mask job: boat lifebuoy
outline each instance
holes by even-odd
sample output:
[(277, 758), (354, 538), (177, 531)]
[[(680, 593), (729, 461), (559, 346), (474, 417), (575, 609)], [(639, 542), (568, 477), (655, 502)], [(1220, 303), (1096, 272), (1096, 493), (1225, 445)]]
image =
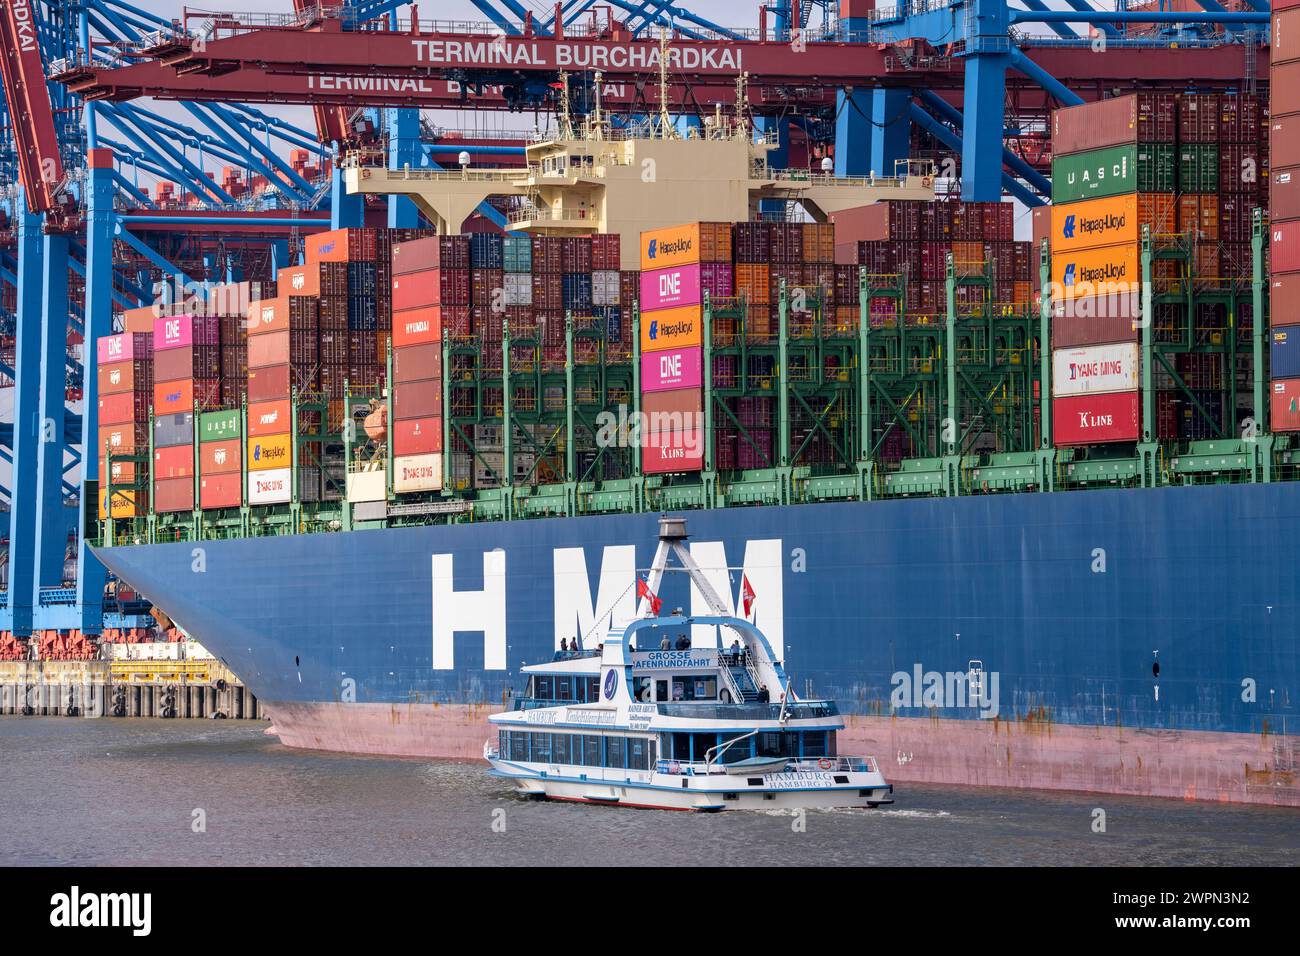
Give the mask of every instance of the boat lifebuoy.
[(371, 176), (371, 169), (363, 167), (361, 171), (361, 179), (369, 179)]
[(922, 188), (931, 188), (932, 182), (930, 177), (922, 177)]
[(818, 765), (821, 770), (830, 770), (834, 764), (829, 758), (824, 757), (818, 760)]

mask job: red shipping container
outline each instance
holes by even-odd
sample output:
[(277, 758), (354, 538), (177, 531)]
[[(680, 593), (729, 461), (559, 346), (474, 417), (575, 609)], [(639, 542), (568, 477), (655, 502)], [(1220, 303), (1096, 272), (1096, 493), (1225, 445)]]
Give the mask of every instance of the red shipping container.
[(443, 420), (439, 418), (415, 418), (413, 419), (398, 419), (393, 426), (393, 447), (395, 456), (440, 453), (443, 449)]
[(394, 385), (393, 415), (395, 420), (442, 417), (442, 382), (438, 378)]
[(152, 364), (146, 361), (128, 361), (97, 366), (97, 386), (99, 396), (136, 391), (151, 394), (153, 381), (152, 372)]
[(377, 253), (377, 236), (375, 230), (366, 228), (354, 228), (334, 230), (306, 236), (305, 245), (306, 258), (308, 262), (351, 262), (375, 260)]
[(219, 474), (200, 477), (200, 505), (203, 510), (240, 507), (242, 503), (244, 480), (241, 474), (237, 471), (230, 474)]
[(1268, 149), (1267, 154), (1271, 168), (1280, 168), (1300, 165), (1300, 115), (1282, 115), (1274, 114), (1269, 125)]
[(469, 269), (470, 242), (469, 235), (454, 236), (433, 236), (392, 245), (391, 256), (392, 275), (397, 276), (435, 269)]
[(281, 295), (287, 295), (292, 294), (306, 296), (316, 296), (320, 294), (320, 263), (314, 263), (277, 270), (277, 292)]
[(1055, 444), (1060, 447), (1116, 442), (1135, 441), (1139, 436), (1140, 403), (1138, 391), (1064, 397), (1053, 399), (1053, 419)]
[(290, 366), (286, 365), (270, 366), (258, 369), (249, 369), (247, 394), (249, 402), (260, 402), (287, 399), (291, 397)]
[(155, 480), (153, 484), (153, 499), (154, 511), (158, 513), (170, 513), (194, 510), (194, 479), (190, 477), (177, 479)]
[(242, 441), (238, 438), (224, 441), (200, 442), (200, 474), (204, 476), (240, 472), (241, 466)]
[(398, 384), (441, 377), (442, 367), (442, 346), (436, 342), (424, 345), (395, 348), (393, 352), (393, 370), (394, 382)]
[(699, 471), (703, 466), (703, 438), (699, 429), (676, 432), (660, 433), (642, 440), (642, 465), (644, 474), (657, 474)]
[(194, 452), (192, 444), (155, 448), (152, 475), (157, 481), (182, 478), (192, 478), (194, 474)]
[(1270, 69), (1270, 112), (1273, 117), (1277, 117), (1300, 113), (1300, 60), (1280, 64), (1271, 64)]
[(1300, 272), (1283, 273), (1274, 271), (1269, 278), (1270, 307), (1269, 322), (1271, 326), (1295, 325), (1300, 323)]
[(1179, 110), (1179, 139), (1181, 143), (1215, 143), (1219, 142), (1220, 100), (1219, 94), (1183, 94), (1178, 98)]
[(1270, 227), (1270, 261), (1272, 272), (1293, 272), (1300, 271), (1300, 221), (1274, 221)]
[(393, 313), (392, 343), (395, 348), (437, 342), (441, 342), (442, 332), (442, 307), (430, 307)]
[(221, 349), (217, 346), (210, 346), (193, 345), (163, 350), (155, 354), (153, 376), (156, 381), (171, 381), (189, 378), (215, 378), (220, 376)]
[(191, 411), (196, 404), (202, 409), (218, 408), (221, 403), (221, 385), (219, 379), (189, 379), (156, 383), (154, 387), (153, 401), (155, 415), (178, 414)]
[(1285, 10), (1279, 4), (1274, 4), (1271, 28), (1270, 51), (1270, 62), (1273, 67), (1296, 60), (1300, 60), (1300, 9)]
[(101, 425), (113, 425), (125, 423), (147, 421), (151, 396), (148, 392), (136, 391), (100, 396), (98, 400), (98, 420)]
[(1300, 379), (1274, 379), (1271, 383), (1271, 426), (1273, 431), (1300, 431)]
[(1294, 219), (1300, 219), (1300, 167), (1290, 167), (1271, 170), (1268, 203), (1268, 213), (1274, 223)]
[(101, 422), (97, 451), (102, 455), (106, 449), (112, 449), (114, 453), (130, 454), (149, 450), (149, 423), (142, 421), (111, 424)]

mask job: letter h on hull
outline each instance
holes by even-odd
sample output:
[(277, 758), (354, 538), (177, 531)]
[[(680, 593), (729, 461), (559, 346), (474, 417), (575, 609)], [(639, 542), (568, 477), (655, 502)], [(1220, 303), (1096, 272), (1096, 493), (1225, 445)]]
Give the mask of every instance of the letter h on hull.
[(432, 669), (437, 670), (454, 670), (454, 636), (456, 632), (481, 632), (484, 637), (484, 670), (506, 670), (506, 553), (499, 550), (483, 552), (483, 589), (479, 591), (456, 591), (454, 585), (454, 560), (451, 554), (432, 554)]

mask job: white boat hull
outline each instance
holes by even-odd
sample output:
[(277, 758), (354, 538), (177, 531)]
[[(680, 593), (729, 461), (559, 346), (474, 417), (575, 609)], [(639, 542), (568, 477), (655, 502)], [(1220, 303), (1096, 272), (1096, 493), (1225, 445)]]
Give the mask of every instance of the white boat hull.
[[(769, 774), (743, 779), (719, 773), (708, 776), (684, 776), (636, 771), (619, 780), (565, 776), (563, 767), (552, 765), (545, 768), (493, 760), (494, 775), (511, 780), (520, 796), (627, 807), (708, 812), (739, 810), (869, 808), (893, 802), (891, 788), (880, 773), (791, 773)], [(834, 782), (833, 776), (846, 779), (846, 783)]]

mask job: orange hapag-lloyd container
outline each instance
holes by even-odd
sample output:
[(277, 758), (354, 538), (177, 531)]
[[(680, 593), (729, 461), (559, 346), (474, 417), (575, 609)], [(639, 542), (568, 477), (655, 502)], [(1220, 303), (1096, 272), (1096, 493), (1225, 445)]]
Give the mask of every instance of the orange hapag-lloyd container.
[(1140, 248), (1137, 243), (1125, 243), (1101, 248), (1083, 249), (1052, 256), (1051, 280), (1058, 288), (1061, 298), (1070, 299), (1081, 296), (1089, 296), (1138, 287), (1141, 281)]
[(644, 231), (640, 235), (640, 270), (646, 271), (705, 262), (726, 262), (731, 260), (731, 223), (696, 222)]
[(640, 320), (641, 348), (643, 352), (702, 345), (703, 307), (699, 305), (692, 305), (641, 313)]
[(1178, 207), (1173, 193), (1129, 193), (1123, 195), (1050, 206), (1051, 226), (1049, 236), (1053, 255), (1060, 253), (1127, 243), (1136, 243), (1140, 240), (1142, 225), (1149, 225), (1153, 235), (1176, 232), (1175, 214)]

